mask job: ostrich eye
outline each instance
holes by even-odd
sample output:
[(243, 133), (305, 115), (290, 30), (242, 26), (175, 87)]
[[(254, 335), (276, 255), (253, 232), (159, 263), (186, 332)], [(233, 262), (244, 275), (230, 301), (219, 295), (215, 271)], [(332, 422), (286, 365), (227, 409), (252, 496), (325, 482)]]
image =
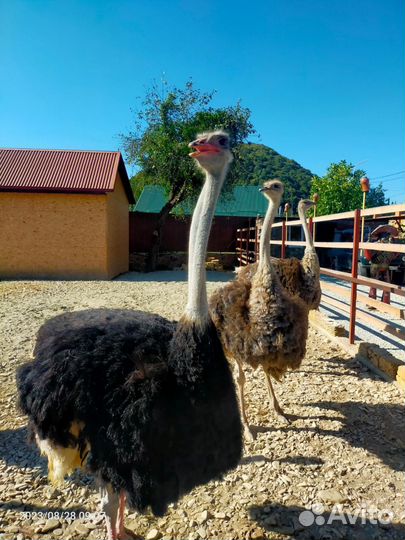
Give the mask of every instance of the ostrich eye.
[(218, 140), (218, 141), (220, 145), (225, 146), (227, 145), (228, 141), (225, 137), (223, 137)]

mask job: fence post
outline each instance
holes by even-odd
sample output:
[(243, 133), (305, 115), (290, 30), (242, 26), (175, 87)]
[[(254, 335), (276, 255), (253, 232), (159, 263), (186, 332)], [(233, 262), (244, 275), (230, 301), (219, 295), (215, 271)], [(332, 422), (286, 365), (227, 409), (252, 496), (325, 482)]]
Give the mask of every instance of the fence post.
[(315, 241), (314, 236), (314, 224), (312, 215), (309, 219), (309, 229), (310, 233), (313, 238), (314, 242)]
[(242, 264), (242, 228), (240, 229), (238, 229), (239, 235), (239, 265), (241, 268)]
[[(352, 266), (352, 278), (358, 278), (358, 258), (359, 252), (360, 230), (360, 210), (356, 209), (354, 212), (353, 237)], [(357, 283), (352, 283), (351, 287), (350, 316), (349, 339), (350, 344), (354, 344), (355, 338), (355, 333), (357, 298)]]
[(256, 217), (255, 226), (255, 246), (254, 261), (252, 262), (256, 262), (258, 257), (257, 258), (258, 250), (258, 230), (257, 223), (257, 219)]
[(285, 245), (286, 239), (286, 224), (284, 220), (283, 219), (282, 226), (282, 235), (281, 254), (281, 258), (283, 258), (283, 260), (286, 256), (286, 243)]
[(249, 263), (249, 251), (250, 233), (250, 219), (249, 221), (249, 226), (247, 230), (246, 243), (246, 265), (250, 264)]

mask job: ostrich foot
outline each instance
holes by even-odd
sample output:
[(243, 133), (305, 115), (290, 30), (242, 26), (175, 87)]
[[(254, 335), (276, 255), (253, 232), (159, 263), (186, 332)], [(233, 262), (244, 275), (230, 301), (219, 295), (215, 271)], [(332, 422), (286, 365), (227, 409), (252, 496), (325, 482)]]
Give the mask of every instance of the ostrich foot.
[(281, 407), (275, 395), (274, 396), (274, 400), (273, 398), (272, 404), (275, 416), (277, 417), (279, 421), (286, 425), (290, 425), (292, 423), (291, 422), (288, 416)]
[(139, 538), (135, 533), (125, 527), (122, 527), (117, 536), (117, 540), (133, 540), (137, 538)]
[(287, 416), (284, 412), (279, 403), (275, 394), (270, 375), (268, 372), (264, 371), (268, 388), (270, 401), (275, 414), (278, 419), (283, 423), (287, 425), (291, 423)]
[(255, 437), (249, 426), (245, 425), (244, 428), (244, 437), (247, 442), (253, 442), (255, 439)]
[(275, 414), (279, 421), (286, 425), (290, 425), (291, 423), (290, 419), (288, 417), (281, 408), (278, 410), (275, 409)]

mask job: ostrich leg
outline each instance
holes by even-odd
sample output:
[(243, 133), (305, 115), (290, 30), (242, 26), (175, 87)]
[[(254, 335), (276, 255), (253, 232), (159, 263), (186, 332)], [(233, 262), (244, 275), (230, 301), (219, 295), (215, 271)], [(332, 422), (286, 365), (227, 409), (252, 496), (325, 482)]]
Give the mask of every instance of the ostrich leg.
[(118, 540), (116, 526), (118, 513), (119, 503), (119, 497), (110, 484), (102, 484), (100, 488), (101, 508), (101, 512), (105, 514), (106, 525), (107, 529), (107, 536), (108, 540)]
[(124, 491), (121, 491), (119, 498), (119, 505), (117, 521), (116, 527), (118, 540), (131, 540), (135, 538), (135, 535), (130, 531), (124, 527), (124, 516), (126, 500), (126, 495)]
[(250, 429), (245, 409), (244, 385), (246, 380), (244, 372), (242, 366), (238, 361), (234, 360), (235, 370), (235, 376), (237, 383), (239, 400), (240, 404), (241, 413), (241, 417), (244, 429), (244, 435), (247, 441), (253, 441), (254, 437)]
[(276, 415), (282, 422), (286, 424), (290, 424), (290, 422), (283, 410), (279, 404), (275, 394), (273, 386), (271, 381), (271, 377), (269, 373), (263, 368), (265, 375), (268, 388), (270, 401), (273, 409), (275, 411)]

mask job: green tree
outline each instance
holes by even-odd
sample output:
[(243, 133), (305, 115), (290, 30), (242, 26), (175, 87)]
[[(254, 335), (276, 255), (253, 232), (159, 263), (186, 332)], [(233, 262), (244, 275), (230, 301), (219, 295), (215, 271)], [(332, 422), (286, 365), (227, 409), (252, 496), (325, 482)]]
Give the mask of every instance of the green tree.
[(390, 204), (390, 200), (385, 198), (385, 192), (382, 186), (382, 183), (380, 183), (375, 187), (370, 189), (370, 191), (367, 196), (366, 204), (368, 208), (383, 206), (387, 204)]
[[(166, 82), (161, 89), (155, 84), (148, 90), (140, 110), (135, 113), (135, 126), (133, 131), (121, 136), (127, 161), (139, 167), (139, 173), (130, 181), (137, 196), (147, 183), (164, 187), (168, 200), (159, 214), (151, 248), (148, 255), (147, 266), (149, 271), (156, 269), (163, 228), (168, 215), (176, 205), (189, 198), (195, 198), (201, 188), (203, 175), (188, 156), (189, 151), (188, 144), (201, 131), (223, 128), (229, 133), (236, 164), (238, 160), (238, 147), (254, 130), (250, 120), (250, 110), (241, 106), (239, 102), (235, 105), (223, 108), (214, 108), (210, 105), (214, 92), (204, 93), (194, 87), (191, 80), (183, 88), (169, 87)], [(237, 166), (233, 164), (228, 175), (227, 185), (235, 183)]]
[[(348, 211), (362, 207), (363, 196), (360, 184), (360, 179), (365, 175), (364, 171), (359, 169), (355, 170), (353, 165), (343, 160), (338, 163), (332, 163), (329, 167), (325, 176), (321, 177), (314, 177), (311, 186), (311, 196), (315, 193), (319, 193), (319, 201), (317, 207), (317, 215), (324, 215)], [(384, 191), (381, 184), (375, 188), (371, 188), (367, 198), (367, 207), (378, 206), (386, 204)]]

